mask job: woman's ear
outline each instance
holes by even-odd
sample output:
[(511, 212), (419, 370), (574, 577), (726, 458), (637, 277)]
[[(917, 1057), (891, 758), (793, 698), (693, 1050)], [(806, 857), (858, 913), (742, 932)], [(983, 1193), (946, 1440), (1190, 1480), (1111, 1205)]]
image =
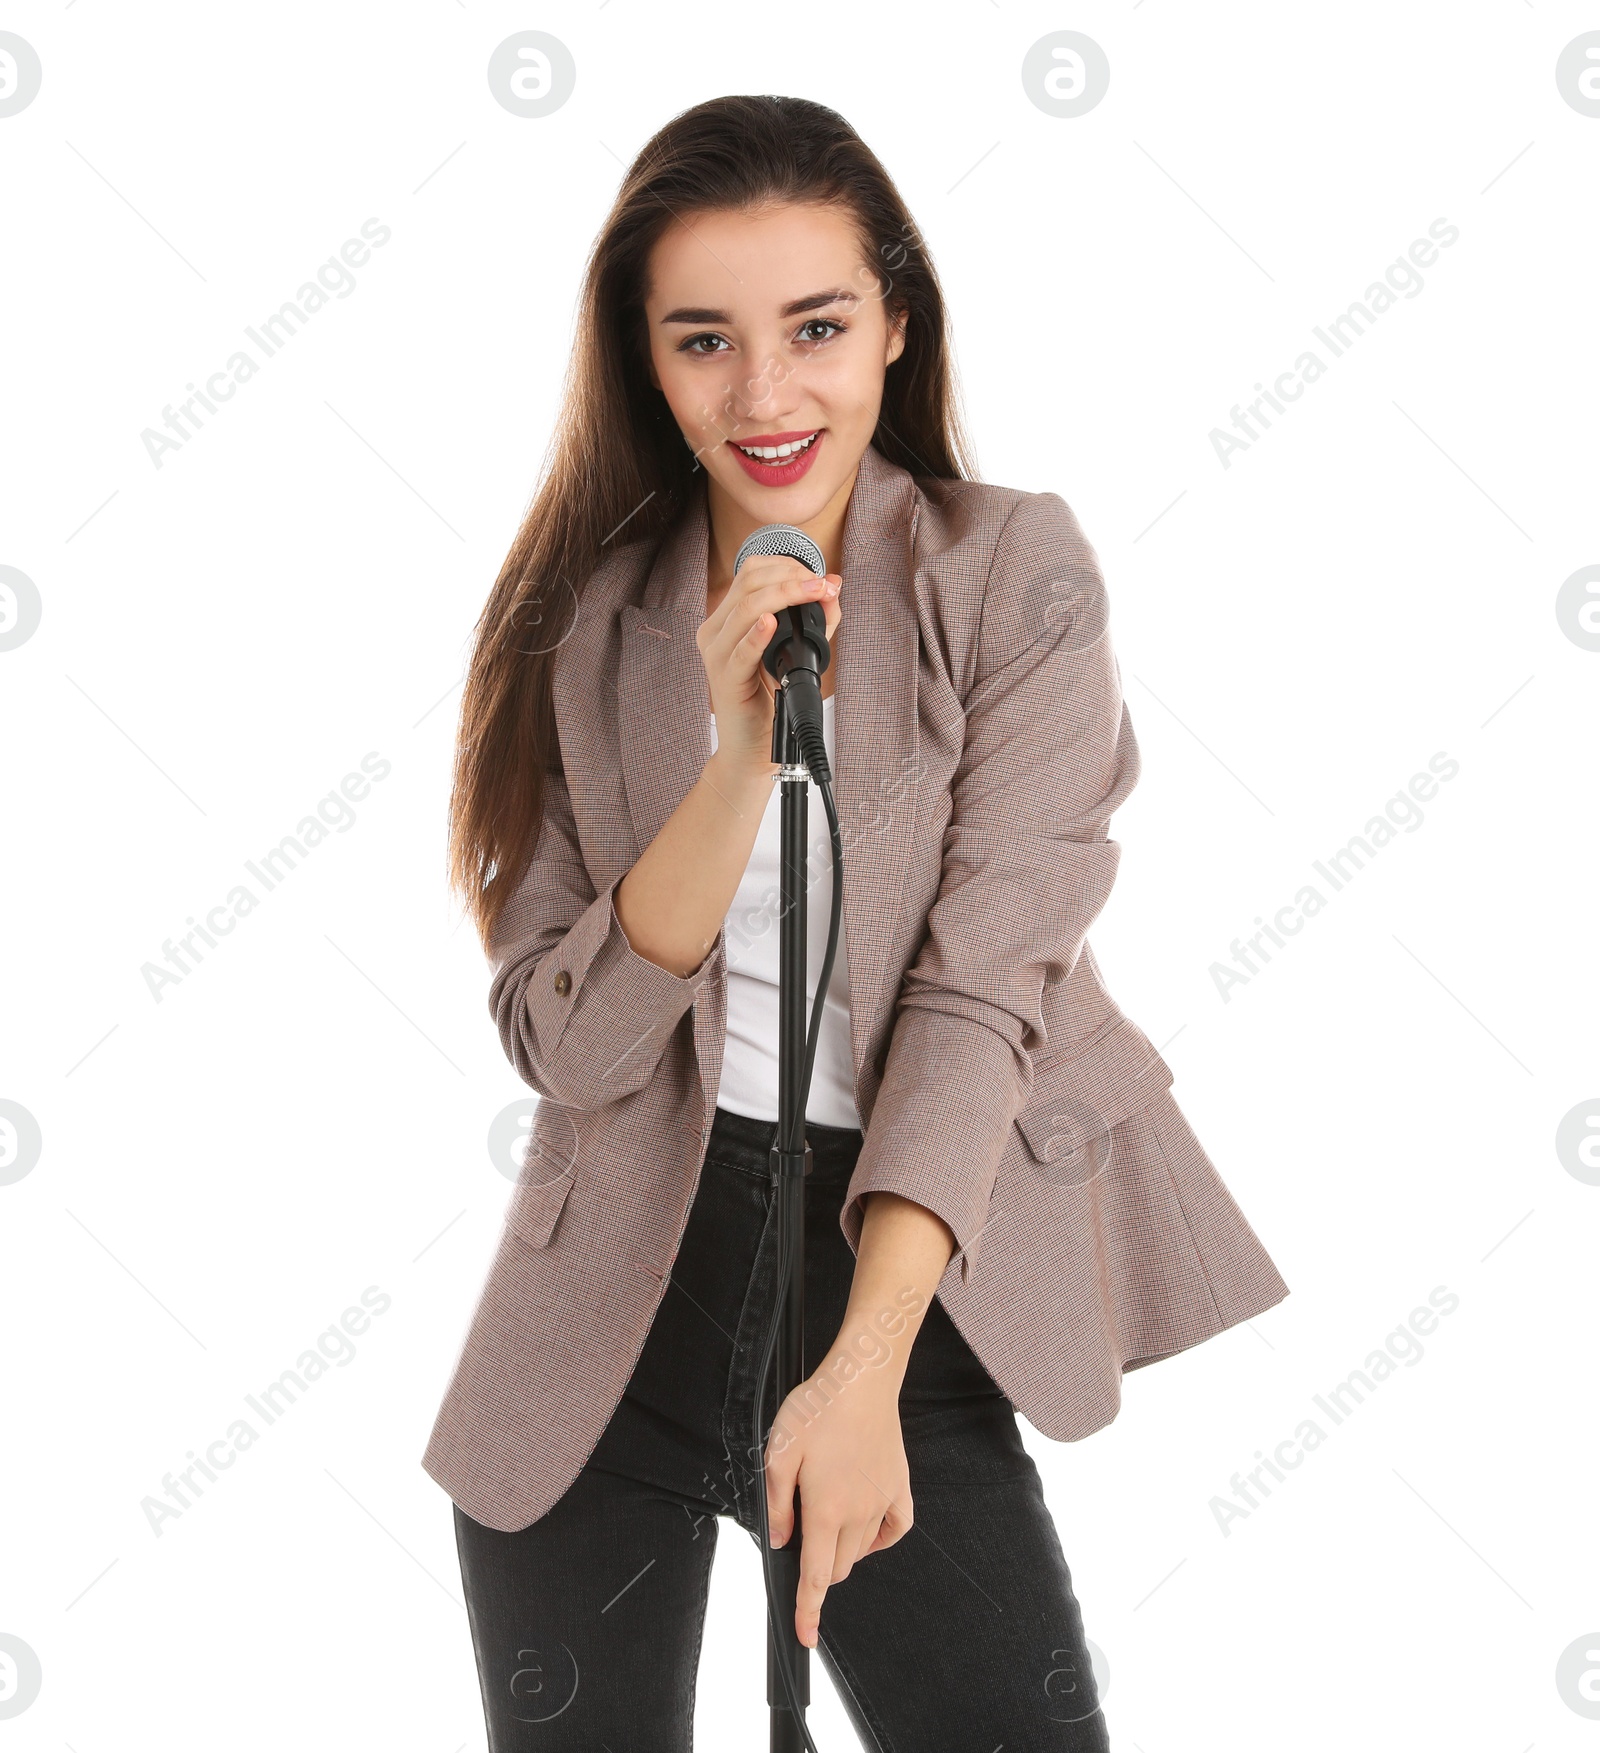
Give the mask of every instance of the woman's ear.
[(885, 363), (886, 367), (894, 362), (904, 350), (906, 329), (909, 318), (909, 308), (906, 307), (890, 315), (889, 330)]

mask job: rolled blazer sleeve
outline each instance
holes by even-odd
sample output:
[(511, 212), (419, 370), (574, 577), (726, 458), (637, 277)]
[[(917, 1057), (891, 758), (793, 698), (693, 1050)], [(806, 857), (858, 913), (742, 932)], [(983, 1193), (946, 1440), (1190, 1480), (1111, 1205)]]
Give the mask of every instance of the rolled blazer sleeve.
[(547, 774), (544, 819), (536, 851), (489, 944), (492, 973), (489, 1005), (507, 1055), (522, 1079), (545, 1098), (585, 1111), (636, 1091), (652, 1077), (677, 1024), (722, 963), (725, 945), (721, 930), (699, 968), (682, 978), (639, 955), (631, 946), (614, 909), (614, 892), (621, 874), (597, 894), (581, 853), (567, 781), (559, 766)]
[(1099, 564), (1067, 503), (1052, 492), (1019, 499), (999, 535), (984, 591), (971, 684), (964, 697), (964, 749), (951, 779), (952, 812), (945, 831), (940, 884), (918, 955), (903, 978), (888, 1056), (839, 1222), (848, 1243), (858, 1253), (866, 1194), (886, 1189), (923, 1205), (944, 1219), (954, 1234), (962, 1284), (971, 1276), (1000, 1160), (1032, 1087), (1033, 1055), (1045, 1045), (1042, 990), (1070, 973), (1115, 878), (1121, 847), (1108, 838), (1109, 819), (1137, 782), (1140, 762), (1109, 636), (1108, 602)]

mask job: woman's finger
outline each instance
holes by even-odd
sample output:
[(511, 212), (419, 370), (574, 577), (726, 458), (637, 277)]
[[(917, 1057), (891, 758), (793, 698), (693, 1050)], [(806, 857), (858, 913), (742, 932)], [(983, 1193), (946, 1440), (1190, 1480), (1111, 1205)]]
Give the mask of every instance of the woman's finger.
[(796, 1635), (807, 1648), (815, 1648), (821, 1607), (828, 1587), (833, 1579), (840, 1525), (838, 1520), (813, 1507), (803, 1506), (800, 1578), (796, 1599)]
[(723, 612), (703, 623), (707, 636), (700, 648), (709, 666), (741, 655), (750, 643), (770, 637), (776, 626), (776, 610), (807, 600), (817, 600), (817, 592), (802, 580), (792, 584), (777, 584), (745, 599)]
[(768, 1437), (764, 1463), (769, 1528), (774, 1548), (785, 1546), (792, 1536), (795, 1486), (799, 1462), (798, 1445), (788, 1440), (776, 1423)]
[(754, 593), (730, 618), (730, 626), (736, 629), (748, 621), (754, 624), (767, 623), (770, 630), (775, 623), (777, 611), (807, 601), (824, 602), (822, 581), (808, 572), (801, 580), (774, 584)]
[(758, 604), (761, 609), (772, 609), (786, 602), (801, 600), (811, 592), (808, 584), (816, 576), (791, 556), (755, 556), (737, 573), (715, 610), (706, 620), (716, 631), (743, 620), (742, 612)]
[(764, 648), (766, 642), (777, 629), (777, 617), (772, 614), (763, 614), (752, 624), (740, 644), (753, 646), (759, 650)]
[(832, 1582), (835, 1586), (846, 1579), (874, 1537), (881, 1518), (875, 1513), (859, 1520), (852, 1520), (841, 1529), (835, 1556), (835, 1566)]
[(874, 1539), (861, 1556), (887, 1549), (903, 1537), (912, 1525), (913, 1519), (909, 1503), (904, 1499), (893, 1502), (886, 1510), (881, 1524)]
[(875, 1515), (863, 1524), (861, 1540), (857, 1550), (855, 1562), (859, 1562), (871, 1553), (879, 1549), (883, 1525), (883, 1517)]
[[(774, 599), (777, 610), (807, 600), (817, 601), (824, 609), (826, 635), (830, 642), (840, 619), (836, 592), (830, 592), (830, 585), (838, 578), (835, 574), (819, 580), (813, 574), (797, 588), (779, 587), (783, 593)], [(775, 631), (778, 617), (774, 610), (765, 610), (757, 617), (738, 649), (747, 643), (763, 650)], [(758, 602), (763, 599), (757, 596), (754, 601)]]

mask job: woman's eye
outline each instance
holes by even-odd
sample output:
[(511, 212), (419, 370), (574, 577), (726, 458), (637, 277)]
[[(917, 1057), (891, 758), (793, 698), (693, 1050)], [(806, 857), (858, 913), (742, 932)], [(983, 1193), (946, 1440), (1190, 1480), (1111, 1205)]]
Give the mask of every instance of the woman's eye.
[[(832, 339), (835, 334), (844, 332), (848, 325), (834, 319), (814, 318), (803, 324), (797, 334), (797, 340), (816, 346)], [(688, 337), (679, 344), (677, 351), (708, 357), (729, 347), (725, 338), (714, 333), (706, 332)]]

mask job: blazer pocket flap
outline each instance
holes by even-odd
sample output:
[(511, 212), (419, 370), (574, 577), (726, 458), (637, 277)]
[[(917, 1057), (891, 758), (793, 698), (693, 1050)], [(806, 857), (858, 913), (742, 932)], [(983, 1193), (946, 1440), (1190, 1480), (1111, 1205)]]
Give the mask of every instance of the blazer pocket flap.
[(1124, 1020), (1073, 1057), (1037, 1064), (1029, 1100), (1015, 1122), (1031, 1155), (1040, 1163), (1054, 1163), (1070, 1157), (1143, 1107), (1173, 1082), (1173, 1072), (1137, 1026), (1128, 1019)]
[(574, 1173), (568, 1172), (547, 1180), (534, 1182), (518, 1182), (506, 1211), (506, 1225), (531, 1247), (542, 1248), (547, 1244), (575, 1178)]

